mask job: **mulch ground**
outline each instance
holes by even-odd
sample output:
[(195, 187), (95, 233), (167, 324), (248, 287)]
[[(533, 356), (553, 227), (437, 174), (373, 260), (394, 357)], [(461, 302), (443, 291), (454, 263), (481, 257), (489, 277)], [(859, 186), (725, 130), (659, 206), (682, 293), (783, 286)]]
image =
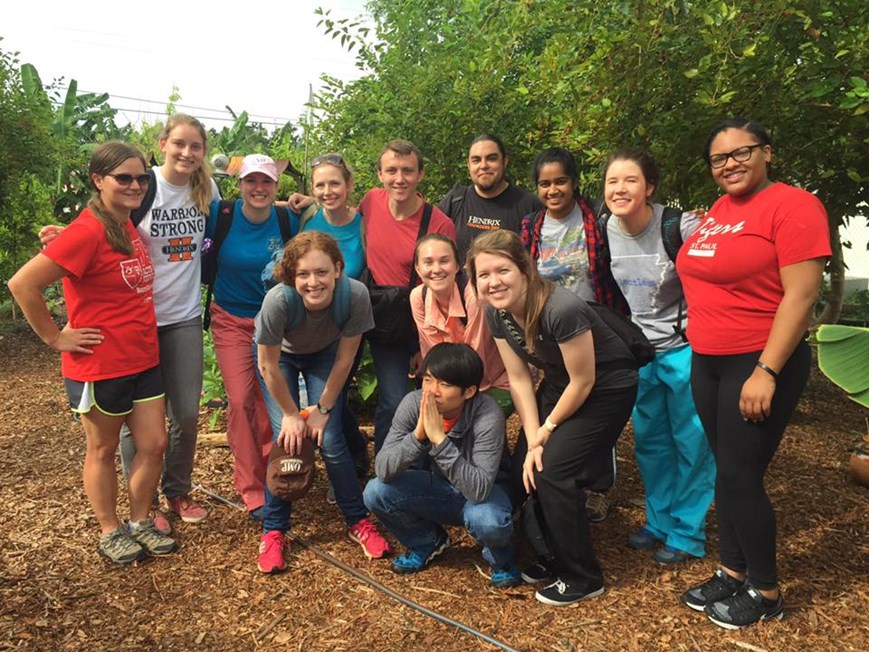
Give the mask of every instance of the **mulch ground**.
[[(83, 433), (66, 408), (57, 357), (24, 328), (5, 327), (0, 338), (0, 565), (0, 650), (447, 650), (494, 650), (498, 647), (399, 604), (298, 545), (289, 552), (287, 573), (264, 577), (255, 567), (259, 530), (242, 512), (198, 494), (212, 509), (207, 520), (195, 526), (174, 521), (181, 548), (177, 554), (118, 569), (96, 555), (98, 529), (82, 490)], [(450, 531), (456, 544), (425, 573), (396, 577), (384, 561), (367, 562), (356, 545), (348, 541), (337, 509), (325, 502), (325, 476), (321, 472), (312, 493), (296, 507), (295, 531), (317, 547), (403, 596), (519, 650), (769, 650), (869, 650), (869, 554), (867, 492), (847, 478), (848, 453), (865, 427), (865, 411), (845, 399), (839, 390), (815, 374), (766, 480), (779, 517), (779, 558), (787, 609), (785, 619), (736, 632), (723, 631), (677, 602), (679, 593), (714, 570), (718, 542), (713, 517), (709, 522), (709, 556), (676, 569), (661, 569), (644, 553), (627, 549), (624, 538), (643, 523), (642, 489), (633, 459), (630, 431), (619, 444), (620, 477), (610, 517), (592, 530), (605, 573), (606, 592), (602, 597), (561, 610), (536, 603), (531, 586), (501, 592), (490, 588), (478, 550), (460, 529)], [(198, 453), (194, 482), (234, 501), (230, 450), (202, 447)]]

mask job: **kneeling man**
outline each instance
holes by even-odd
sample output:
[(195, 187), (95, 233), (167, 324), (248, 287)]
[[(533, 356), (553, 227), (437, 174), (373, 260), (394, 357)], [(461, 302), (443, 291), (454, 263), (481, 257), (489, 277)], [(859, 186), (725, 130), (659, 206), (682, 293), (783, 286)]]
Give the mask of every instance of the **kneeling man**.
[(466, 344), (441, 343), (432, 348), (424, 360), (422, 389), (408, 394), (400, 403), (385, 441), (375, 460), (376, 477), (369, 482), (364, 492), (365, 504), (408, 550), (391, 563), (396, 573), (413, 573), (423, 569), (451, 544), (443, 525), (464, 525), (473, 538), (483, 546), (482, 556), (492, 567), (492, 584), (500, 589), (521, 584), (521, 577), (515, 566), (511, 506), (507, 488), (509, 480), (509, 454), (506, 444), (505, 417), (499, 405), (490, 397), (477, 391), (483, 376), (483, 364), (478, 354)]

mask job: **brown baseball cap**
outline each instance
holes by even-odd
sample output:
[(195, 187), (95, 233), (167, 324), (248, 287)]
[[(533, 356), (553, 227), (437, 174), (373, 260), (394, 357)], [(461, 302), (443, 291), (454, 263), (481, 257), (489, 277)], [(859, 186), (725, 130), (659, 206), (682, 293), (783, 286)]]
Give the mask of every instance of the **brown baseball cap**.
[(283, 447), (273, 443), (270, 454), (267, 469), (267, 486), (272, 495), (287, 501), (295, 501), (305, 496), (312, 486), (315, 474), (314, 457), (314, 444), (312, 439), (306, 437), (303, 441), (301, 454), (293, 455), (286, 452)]

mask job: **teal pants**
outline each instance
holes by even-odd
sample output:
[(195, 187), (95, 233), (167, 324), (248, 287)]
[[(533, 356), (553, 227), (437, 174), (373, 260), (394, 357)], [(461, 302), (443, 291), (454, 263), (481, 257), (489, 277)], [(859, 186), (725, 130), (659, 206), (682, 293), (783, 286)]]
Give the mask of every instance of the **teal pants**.
[(693, 401), (690, 380), (692, 350), (686, 345), (681, 347), (658, 353), (653, 361), (640, 369), (637, 399), (632, 415), (635, 438), (635, 454), (645, 488), (646, 502), (646, 529), (670, 546), (699, 557), (705, 555), (705, 518), (714, 495), (715, 463)]

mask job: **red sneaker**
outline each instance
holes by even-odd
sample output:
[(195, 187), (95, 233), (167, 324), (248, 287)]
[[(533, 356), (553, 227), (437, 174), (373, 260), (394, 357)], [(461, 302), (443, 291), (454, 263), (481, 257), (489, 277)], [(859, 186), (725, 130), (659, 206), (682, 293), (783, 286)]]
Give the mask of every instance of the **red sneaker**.
[(165, 515), (156, 507), (152, 507), (148, 514), (148, 518), (154, 521), (155, 528), (157, 532), (163, 535), (169, 535), (172, 531), (171, 525)]
[(186, 523), (197, 523), (205, 519), (208, 513), (205, 508), (191, 499), (189, 495), (184, 495), (166, 499), (167, 506), (171, 511), (175, 513)]
[(375, 525), (367, 518), (363, 518), (348, 530), (348, 535), (351, 540), (359, 544), (362, 548), (364, 553), (369, 560), (382, 558), (387, 554), (391, 552), (391, 548), (389, 544), (378, 531)]
[(286, 566), (284, 558), (284, 552), (287, 546), (283, 532), (277, 530), (273, 530), (262, 535), (259, 548), (258, 567), (261, 572), (268, 574), (274, 574), (284, 571)]

